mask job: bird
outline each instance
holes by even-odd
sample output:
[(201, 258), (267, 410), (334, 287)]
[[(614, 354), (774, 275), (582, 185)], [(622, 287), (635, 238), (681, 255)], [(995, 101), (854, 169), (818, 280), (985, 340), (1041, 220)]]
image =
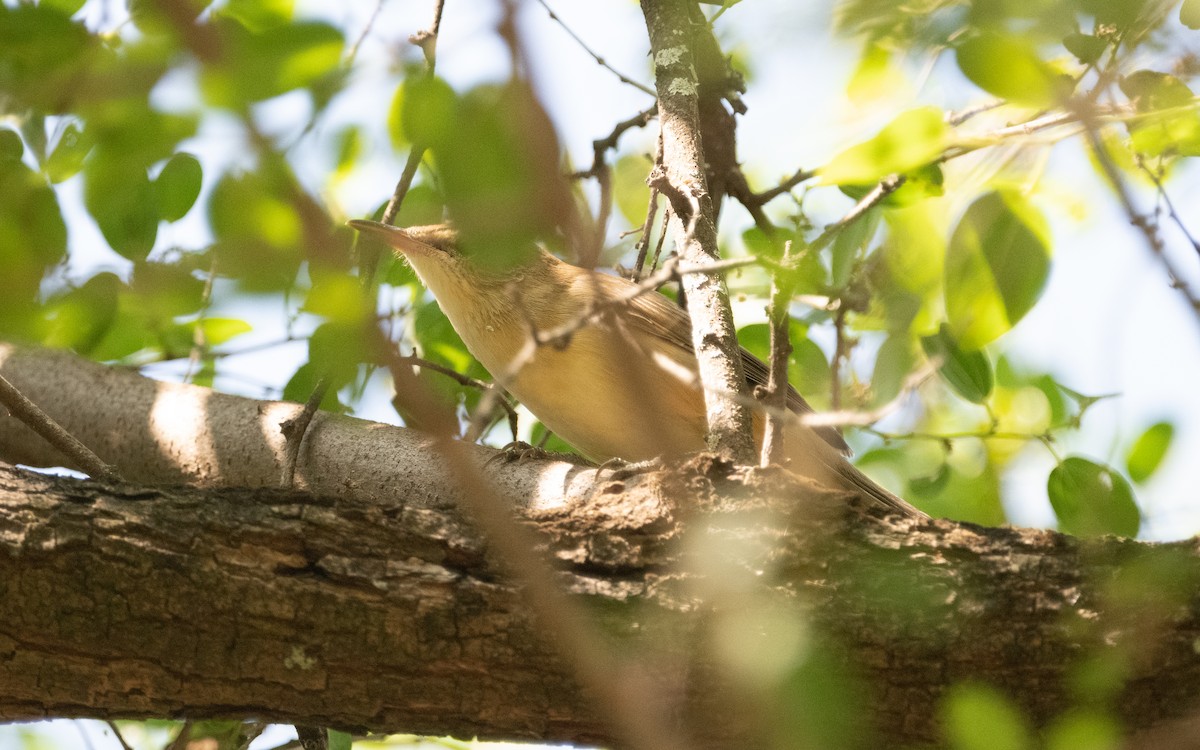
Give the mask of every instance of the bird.
[[(378, 239), (407, 261), (434, 298), (470, 352), (497, 381), (549, 429), (590, 459), (638, 462), (686, 455), (706, 449), (707, 421), (687, 312), (662, 294), (642, 290), (633, 281), (566, 263), (539, 246), (508, 268), (493, 262), (481, 263), (475, 252), (466, 252), (452, 224), (406, 227), (358, 219), (347, 222), (358, 233)], [(850, 449), (837, 429), (827, 426), (810, 427), (792, 419), (785, 425), (783, 441), (789, 469), (824, 486), (863, 495), (888, 511), (918, 518), (927, 515), (871, 480), (848, 460)], [(768, 367), (744, 348), (739, 351), (749, 390), (767, 383)], [(814, 410), (790, 385), (786, 397), (788, 410), (801, 416)], [(764, 418), (758, 409), (753, 416), (756, 439), (761, 444)], [(534, 332), (566, 331), (548, 342), (535, 341)]]

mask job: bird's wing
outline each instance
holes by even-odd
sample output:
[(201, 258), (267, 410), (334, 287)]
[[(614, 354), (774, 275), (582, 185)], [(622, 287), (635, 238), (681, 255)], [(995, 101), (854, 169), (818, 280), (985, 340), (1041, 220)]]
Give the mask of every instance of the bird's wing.
[[(691, 327), (689, 314), (661, 294), (651, 292), (634, 297), (628, 304), (624, 320), (640, 331), (657, 337), (689, 354), (694, 354), (691, 338)], [(740, 348), (743, 370), (748, 385), (752, 389), (756, 386), (766, 386), (768, 378), (768, 368), (762, 361), (745, 349)], [(850, 448), (837, 430), (829, 426), (813, 428), (821, 438), (843, 454), (850, 454)], [(787, 395), (787, 408), (793, 412), (801, 415), (814, 413), (813, 409), (790, 384)], [(614, 292), (626, 291), (630, 282), (613, 277), (601, 275), (603, 282), (611, 284)]]

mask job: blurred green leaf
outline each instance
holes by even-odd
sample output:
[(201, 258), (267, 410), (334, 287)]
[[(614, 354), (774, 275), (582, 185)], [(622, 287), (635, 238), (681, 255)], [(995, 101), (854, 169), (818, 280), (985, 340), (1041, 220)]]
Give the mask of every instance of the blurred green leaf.
[[(46, 184), (44, 178), (17, 160), (0, 159), (0, 280), (3, 291), (0, 295), (0, 331), (25, 337), (36, 335), (29, 327), (34, 325), (36, 309), (35, 305), (43, 278), (52, 267), (65, 257), (67, 248), (67, 233), (54, 190)], [(0, 142), (6, 143), (9, 153), (20, 143), (2, 135), (13, 131), (0, 129)]]
[(388, 134), (393, 148), (398, 151), (404, 148), (409, 142), (406, 136), (404, 119), (405, 101), (405, 82), (402, 82), (396, 89), (393, 95), (388, 112), (387, 121)]
[(878, 350), (871, 380), (873, 404), (887, 403), (899, 395), (906, 379), (913, 368), (915, 359), (913, 342), (906, 330), (890, 333)]
[(1128, 537), (1136, 537), (1140, 524), (1140, 514), (1131, 488), (1126, 479), (1110, 467), (1079, 457), (1068, 457), (1051, 472), (1048, 481), (1048, 494), (1062, 532), (1078, 536), (1093, 536), (1112, 534)]
[(229, 49), (221, 67), (206, 67), (203, 72), (202, 87), (209, 101), (218, 106), (239, 110), (251, 103), (271, 98), (296, 89), (313, 87), (326, 78), (339, 72), (344, 43), (341, 31), (327, 24), (316, 22), (300, 22), (270, 26), (255, 34), (229, 22), (220, 26)]
[(203, 171), (198, 159), (191, 154), (180, 152), (171, 157), (164, 166), (153, 183), (158, 213), (162, 221), (173, 222), (179, 220), (190, 211), (201, 190)]
[(612, 181), (612, 188), (615, 201), (622, 216), (631, 227), (640, 227), (644, 224), (648, 206), (650, 190), (646, 180), (652, 165), (649, 159), (643, 154), (626, 154), (619, 158), (613, 168)]
[(1140, 484), (1149, 479), (1159, 467), (1171, 444), (1175, 429), (1172, 423), (1163, 421), (1152, 425), (1136, 440), (1126, 456), (1126, 466), (1128, 474), (1133, 481)]
[(821, 180), (827, 184), (861, 184), (875, 182), (891, 174), (903, 173), (923, 167), (940, 156), (947, 143), (950, 131), (943, 118), (943, 113), (937, 107), (921, 107), (901, 114), (872, 139), (841, 152), (820, 170)]
[(850, 282), (855, 265), (860, 256), (865, 254), (866, 248), (877, 232), (882, 216), (882, 212), (879, 207), (874, 207), (863, 216), (840, 231), (834, 239), (831, 254), (831, 286), (835, 289), (841, 289)]
[(46, 161), (44, 167), (45, 172), (51, 182), (58, 183), (70, 178), (80, 171), (94, 143), (75, 123), (71, 123), (63, 131)]
[(209, 202), (209, 218), (218, 243), (216, 249), (221, 274), (242, 280), (250, 290), (269, 290), (289, 286), (298, 271), (303, 230), (294, 206), (281, 192), (282, 186), (270, 180), (261, 171), (242, 174), (225, 174), (214, 188)]
[(1093, 709), (1075, 709), (1055, 719), (1045, 731), (1045, 750), (1117, 750), (1124, 746), (1124, 734), (1120, 725), (1114, 717)]
[(294, 17), (294, 0), (228, 0), (220, 10), (220, 14), (235, 19), (252, 32), (261, 32), (286, 24)]
[(943, 728), (949, 747), (956, 750), (1030, 750), (1035, 747), (1029, 723), (1019, 707), (1007, 696), (995, 688), (981, 683), (957, 684), (946, 692), (942, 703)]
[(108, 272), (95, 275), (81, 286), (66, 293), (49, 304), (48, 309), (49, 328), (43, 343), (49, 346), (69, 348), (83, 355), (91, 355), (117, 317), (119, 295), (124, 285), (116, 275)]
[(1122, 32), (1127, 32), (1140, 21), (1147, 4), (1147, 0), (1082, 0), (1083, 10), (1095, 16), (1096, 26), (1113, 26)]
[(353, 738), (350, 734), (332, 729), (328, 729), (328, 750), (351, 750), (353, 742)]
[(223, 318), (206, 318), (198, 320), (195, 325), (200, 328), (206, 343), (210, 346), (218, 346), (236, 337), (252, 331), (252, 326), (245, 321), (239, 319)]
[[(789, 324), (789, 335), (793, 347), (788, 366), (788, 382), (811, 403), (818, 408), (828, 403), (831, 383), (830, 366), (823, 350), (807, 337), (807, 327), (792, 319)], [(738, 340), (745, 349), (764, 362), (770, 362), (770, 324), (758, 323), (744, 326), (738, 330)]]
[(1048, 278), (1050, 265), (1048, 231), (1041, 216), (1019, 196), (1013, 193), (991, 192), (976, 200), (963, 216), (953, 234), (947, 252), (944, 283), (947, 314), (956, 339), (965, 349), (976, 349), (990, 342), (1010, 329), (1029, 311), (1039, 298)]
[(1183, 0), (1179, 13), (1179, 19), (1182, 24), (1188, 28), (1193, 29), (1200, 29), (1200, 0)]
[(1152, 156), (1167, 155), (1200, 156), (1200, 114), (1195, 107), (1193, 93), (1187, 85), (1174, 76), (1149, 70), (1139, 70), (1121, 79), (1120, 88), (1130, 98), (1138, 112), (1149, 116), (1129, 124), (1132, 149), (1140, 153)]
[(103, 151), (97, 151), (88, 162), (84, 174), (84, 203), (110, 246), (119, 254), (131, 260), (145, 259), (153, 247), (157, 236), (158, 218), (152, 185), (144, 168)]
[(985, 354), (980, 350), (968, 351), (960, 347), (951, 333), (947, 325), (943, 324), (937, 334), (922, 338), (922, 345), (929, 359), (940, 358), (939, 374), (958, 392), (969, 401), (980, 404), (984, 403), (993, 389), (993, 375), (991, 365)]
[(399, 122), (408, 141), (430, 145), (443, 142), (449, 135), (457, 117), (458, 97), (452, 88), (441, 78), (422, 76), (406, 81), (404, 85), (405, 93), (400, 99)]
[(82, 24), (71, 20), (69, 13), (45, 3), (37, 5), (22, 3), (14, 5), (0, 3), (0, 89), (5, 95), (0, 112), (18, 112), (27, 108), (50, 114), (66, 113), (72, 105), (80, 82), (98, 49), (97, 41)]
[(413, 317), (413, 335), (421, 357), (454, 370), (460, 373), (466, 373), (470, 367), (473, 359), (455, 330), (438, 305), (432, 301), (416, 306)]
[(1006, 100), (1031, 107), (1042, 108), (1053, 106), (1067, 93), (1055, 72), (1039, 59), (1033, 45), (1019, 36), (987, 32), (964, 41), (957, 48), (956, 55), (959, 68), (967, 78), (985, 91)]
[(1081, 62), (1088, 65), (1096, 63), (1108, 46), (1108, 40), (1094, 36), (1075, 32), (1065, 37), (1063, 41), (1064, 47)]
[(137, 298), (139, 310), (150, 319), (165, 320), (199, 311), (203, 303), (204, 282), (192, 275), (187, 268), (173, 264), (139, 261), (134, 264), (134, 269), (129, 288)]
[(73, 15), (82, 8), (87, 0), (39, 0), (38, 5), (45, 6), (57, 10), (69, 16)]
[(0, 128), (0, 162), (20, 162), (24, 151), (24, 146), (18, 133), (8, 128)]

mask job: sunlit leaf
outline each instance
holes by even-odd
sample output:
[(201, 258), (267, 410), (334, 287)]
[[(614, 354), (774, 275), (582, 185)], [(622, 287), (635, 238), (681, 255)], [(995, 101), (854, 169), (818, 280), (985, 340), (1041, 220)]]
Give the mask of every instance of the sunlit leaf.
[(1120, 88), (1129, 97), (1139, 112), (1150, 116), (1129, 124), (1132, 148), (1141, 154), (1156, 156), (1165, 154), (1191, 156), (1200, 155), (1200, 113), (1195, 109), (1193, 93), (1185, 83), (1174, 76), (1149, 70), (1139, 70), (1121, 79)]
[(1084, 748), (1091, 750), (1117, 750), (1124, 745), (1124, 734), (1118, 721), (1112, 716), (1095, 709), (1075, 709), (1057, 718), (1045, 731), (1045, 750), (1077, 750)]
[(239, 319), (223, 318), (203, 318), (194, 324), (200, 328), (205, 342), (211, 346), (218, 346), (236, 337), (252, 331), (252, 326), (245, 321)]
[(193, 276), (187, 268), (173, 264), (140, 261), (134, 264), (134, 272), (130, 282), (130, 289), (137, 298), (139, 308), (147, 317), (167, 319), (196, 312), (203, 304), (204, 282)]
[(339, 70), (344, 43), (341, 32), (333, 26), (317, 22), (299, 22), (269, 27), (259, 33), (252, 33), (239, 26), (227, 22), (222, 27), (229, 50), (223, 66), (204, 69), (203, 88), (208, 99), (219, 106), (240, 109), (250, 103), (274, 97), (295, 89), (311, 87)]
[(405, 107), (404, 103), (405, 97), (405, 84), (403, 83), (396, 88), (391, 101), (388, 112), (387, 123), (388, 134), (394, 149), (399, 150), (405, 147), (409, 143), (406, 135), (403, 115)]
[[(42, 280), (47, 272), (66, 255), (67, 233), (54, 190), (46, 184), (44, 178), (16, 159), (0, 159), (0, 280), (0, 331), (32, 336), (28, 327), (34, 324), (35, 306)], [(7, 155), (17, 155), (20, 141), (11, 130), (0, 129), (0, 147)]]
[(332, 729), (328, 729), (328, 750), (351, 750), (353, 742), (352, 734)]
[(288, 23), (292, 19), (294, 11), (294, 0), (229, 0), (221, 8), (221, 14), (235, 19), (251, 31), (260, 32)]
[(1039, 59), (1032, 45), (1020, 37), (988, 32), (971, 38), (959, 45), (956, 52), (958, 66), (965, 76), (982, 89), (998, 97), (1031, 107), (1046, 107), (1054, 105), (1065, 93), (1058, 77), (1052, 69)]
[(24, 146), (19, 135), (13, 130), (6, 128), (0, 128), (0, 162), (19, 162), (24, 152)]
[(458, 97), (451, 87), (440, 78), (423, 76), (406, 82), (404, 95), (400, 100), (399, 122), (403, 129), (403, 134), (409, 142), (431, 145), (441, 143), (449, 136), (457, 117)]
[(85, 160), (93, 145), (91, 138), (84, 134), (75, 123), (71, 123), (63, 131), (46, 161), (44, 167), (46, 173), (51, 182), (59, 183), (75, 175), (83, 166)]
[(873, 182), (895, 173), (903, 173), (922, 167), (940, 156), (947, 143), (949, 128), (944, 121), (942, 112), (934, 107), (922, 107), (901, 114), (872, 139), (843, 151), (832, 159), (820, 172), (822, 180), (829, 184), (861, 184)]
[(947, 252), (944, 283), (947, 313), (954, 336), (961, 346), (968, 349), (979, 348), (1006, 332), (1030, 310), (1040, 296), (1047, 280), (1050, 266), (1048, 232), (1039, 214), (1016, 194), (993, 192), (982, 196), (970, 206), (953, 233)]
[(1170, 447), (1175, 431), (1174, 425), (1169, 422), (1158, 422), (1150, 427), (1136, 440), (1126, 456), (1126, 468), (1131, 479), (1138, 484), (1143, 483), (1153, 475), (1160, 465)]
[(983, 404), (993, 389), (993, 375), (991, 365), (984, 352), (966, 350), (959, 346), (945, 323), (937, 334), (922, 338), (922, 345), (929, 359), (938, 358), (941, 362), (938, 369), (940, 375), (963, 397), (975, 403)]
[(290, 202), (278, 194), (280, 186), (268, 180), (261, 173), (225, 174), (214, 188), (210, 199), (209, 216), (217, 242), (218, 267), (221, 273), (242, 280), (251, 289), (263, 290), (283, 287), (291, 283), (300, 266), (300, 248), (303, 231), (297, 212)]
[(171, 222), (179, 220), (188, 213), (199, 195), (202, 183), (203, 171), (199, 161), (190, 154), (181, 152), (174, 155), (164, 166), (153, 183), (159, 217), (164, 221)]
[(1180, 8), (1179, 17), (1181, 23), (1185, 26), (1191, 29), (1200, 29), (1200, 0), (1184, 0)]
[(953, 686), (945, 695), (942, 706), (943, 728), (948, 745), (953, 750), (1032, 750), (1035, 746), (1027, 719), (1013, 700), (995, 688), (981, 683), (968, 683)]
[(612, 179), (612, 187), (614, 198), (621, 215), (631, 227), (641, 227), (645, 222), (650, 192), (646, 180), (652, 165), (649, 159), (644, 154), (626, 154), (619, 158), (613, 168)]
[(1107, 534), (1135, 537), (1140, 526), (1140, 515), (1132, 489), (1124, 477), (1110, 467), (1079, 457), (1068, 457), (1051, 472), (1047, 484), (1050, 501), (1057, 517), (1061, 531), (1078, 536), (1095, 536)]

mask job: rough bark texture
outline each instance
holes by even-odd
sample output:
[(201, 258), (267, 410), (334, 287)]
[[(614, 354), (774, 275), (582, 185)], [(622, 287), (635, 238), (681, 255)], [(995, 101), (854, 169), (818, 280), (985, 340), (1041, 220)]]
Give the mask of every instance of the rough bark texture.
[[(714, 201), (707, 184), (700, 112), (700, 87), (694, 61), (691, 11), (696, 4), (687, 0), (642, 0), (655, 68), (655, 81), (662, 138), (662, 174), (652, 178), (672, 205), (672, 230), (677, 252), (686, 262), (701, 266), (719, 257), (716, 230)], [(749, 407), (728, 397), (742, 391), (744, 382), (730, 304), (719, 274), (686, 274), (681, 281), (692, 319), (692, 338), (705, 395), (710, 448), (731, 454), (742, 464), (755, 460)]]
[[(457, 511), (455, 483), (425, 439), (406, 430), (323, 416), (301, 451), (300, 473), (316, 495), (267, 489), (277, 478), (276, 416), (299, 406), (255, 401), (154, 381), (51, 351), (0, 349), (0, 372), (135, 482), (188, 482), (198, 488), (110, 486), (0, 472), (0, 720), (54, 716), (252, 716), (301, 724), (488, 737), (604, 742), (611, 737), (536, 628), (517, 587), (486, 557), (486, 546)], [(935, 737), (940, 698), (947, 686), (969, 679), (998, 685), (1041, 724), (1080, 704), (1117, 713), (1132, 727), (1157, 727), (1171, 740), (1196, 722), (1161, 723), (1191, 711), (1200, 683), (1197, 544), (1154, 545), (1114, 539), (1086, 542), (1045, 531), (979, 528), (945, 521), (895, 520), (858, 513), (843, 495), (825, 493), (776, 469), (731, 476), (726, 465), (702, 458), (680, 472), (625, 475), (542, 460), (485, 469), (540, 535), (560, 569), (562, 587), (588, 607), (642, 669), (621, 677), (653, 684), (661, 715), (682, 722), (697, 747), (760, 747), (779, 710), (752, 688), (763, 668), (746, 669), (745, 656), (765, 653), (768, 665), (785, 658), (765, 622), (797, 623), (814, 635), (805, 642), (861, 678), (862, 746), (898, 746)], [(54, 464), (57, 455), (8, 417), (0, 416), (0, 460)], [(730, 627), (748, 619), (752, 625), (728, 649)]]
[[(0, 720), (57, 716), (248, 716), (353, 729), (604, 743), (609, 733), (536, 632), (517, 590), (486, 557), (485, 545), (453, 510), (415, 507), (400, 497), (374, 503), (260, 489), (248, 491), (115, 487), (0, 470)], [(562, 569), (563, 589), (588, 601), (614, 637), (645, 654), (646, 678), (660, 683), (664, 717), (681, 717), (701, 747), (760, 747), (754, 699), (735, 690), (735, 670), (708, 638), (724, 617), (745, 612), (749, 601), (769, 601), (805, 619), (867, 687), (860, 722), (875, 731), (869, 746), (898, 746), (935, 737), (938, 700), (946, 686), (970, 678), (1003, 687), (1039, 723), (1092, 696), (1072, 694), (1073, 676), (1100, 657), (1117, 658), (1126, 680), (1103, 700), (1135, 728), (1183, 714), (1200, 688), (1200, 607), (1191, 584), (1200, 579), (1194, 544), (1153, 545), (1121, 540), (1086, 543), (1045, 531), (975, 528), (943, 521), (918, 522), (864, 515), (773, 470), (732, 477), (721, 464), (700, 460), (677, 474), (643, 476), (603, 487), (587, 507), (527, 514)], [(797, 496), (814, 500), (800, 513)]]

